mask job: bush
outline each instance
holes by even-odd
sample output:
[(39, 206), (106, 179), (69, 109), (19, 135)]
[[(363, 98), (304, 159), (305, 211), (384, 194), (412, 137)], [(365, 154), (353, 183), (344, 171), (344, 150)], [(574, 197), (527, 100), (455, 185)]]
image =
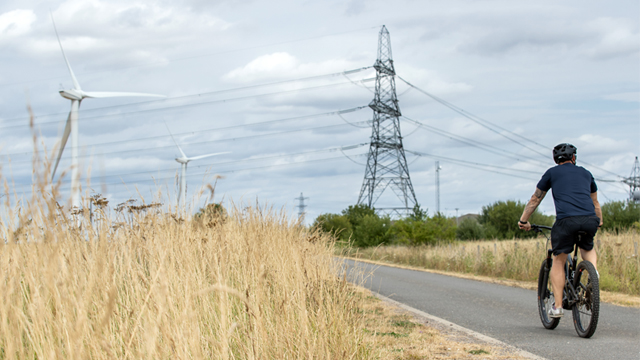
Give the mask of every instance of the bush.
[(390, 239), (389, 229), (391, 228), (391, 222), (389, 217), (379, 217), (374, 210), (365, 205), (353, 205), (342, 211), (342, 215), (334, 214), (321, 214), (314, 222), (312, 227), (318, 227), (324, 231), (332, 233), (339, 241), (350, 242), (352, 246), (360, 247), (375, 246), (382, 244), (388, 243)]
[(396, 221), (393, 225), (391, 231), (395, 239), (394, 241), (400, 244), (411, 245), (420, 245), (433, 244), (444, 241), (450, 241), (454, 239), (456, 231), (455, 221), (440, 214), (438, 214), (430, 218), (426, 211), (422, 211), (418, 206), (414, 209), (414, 213), (407, 218)]
[[(526, 204), (519, 201), (507, 200), (509, 201), (499, 201), (487, 206), (483, 206), (481, 215), (478, 221), (485, 227), (485, 238), (491, 237), (501, 239), (522, 238), (528, 238), (535, 237), (536, 233), (532, 232), (526, 232), (519, 229), (518, 222), (524, 210)], [(551, 226), (554, 221), (554, 217), (541, 214), (537, 209), (529, 219), (530, 223)]]
[(363, 247), (376, 246), (389, 243), (390, 235), (389, 231), (391, 227), (391, 222), (389, 217), (387, 216), (380, 217), (374, 213), (375, 214), (368, 214), (358, 219), (358, 224), (354, 228), (353, 235), (351, 239), (352, 246)]
[(634, 223), (640, 221), (640, 204), (628, 201), (616, 201), (608, 202), (602, 205), (602, 212), (604, 220), (603, 223), (603, 229), (616, 231), (624, 229), (628, 229), (632, 227)]
[(353, 228), (347, 217), (343, 215), (333, 214), (320, 214), (315, 220), (312, 227), (316, 228), (320, 228), (324, 232), (330, 233), (335, 236), (338, 240), (342, 241), (347, 242), (351, 236), (353, 232)]
[(461, 240), (479, 240), (485, 238), (485, 231), (483, 227), (478, 222), (478, 221), (472, 218), (466, 218), (461, 222), (457, 228), (456, 233), (456, 237)]

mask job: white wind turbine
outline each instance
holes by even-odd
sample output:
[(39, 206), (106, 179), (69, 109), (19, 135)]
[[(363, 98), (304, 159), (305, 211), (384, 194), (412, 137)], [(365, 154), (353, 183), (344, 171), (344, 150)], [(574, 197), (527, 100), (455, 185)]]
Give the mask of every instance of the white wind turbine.
[(230, 153), (228, 152), (221, 152), (198, 156), (192, 157), (187, 157), (186, 155), (176, 141), (168, 127), (168, 126), (165, 122), (165, 125), (172, 139), (178, 148), (182, 157), (175, 158), (176, 161), (181, 164), (181, 170), (179, 190), (177, 202), (179, 208), (181, 200), (184, 206), (186, 202), (186, 175), (187, 165), (190, 161), (197, 160), (213, 156)]
[(86, 98), (101, 98), (127, 96), (139, 96), (164, 97), (166, 96), (153, 94), (124, 92), (87, 92), (82, 90), (75, 76), (68, 60), (65, 54), (53, 19), (53, 15), (51, 15), (52, 20), (58, 41), (73, 82), (73, 88), (68, 90), (60, 90), (59, 92), (62, 97), (71, 100), (71, 109), (65, 127), (52, 175), (52, 182), (69, 136), (71, 137), (71, 182), (72, 206), (76, 207), (80, 207), (81, 203), (80, 192), (80, 179), (78, 161), (78, 113), (81, 101)]

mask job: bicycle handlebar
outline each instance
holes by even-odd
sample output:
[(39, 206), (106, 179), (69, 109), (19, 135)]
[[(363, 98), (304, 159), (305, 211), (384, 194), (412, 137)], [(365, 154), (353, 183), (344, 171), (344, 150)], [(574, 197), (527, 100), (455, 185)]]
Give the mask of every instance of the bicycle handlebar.
[(542, 228), (543, 229), (548, 230), (552, 230), (552, 227), (541, 225), (531, 224), (531, 229), (537, 232), (540, 232)]

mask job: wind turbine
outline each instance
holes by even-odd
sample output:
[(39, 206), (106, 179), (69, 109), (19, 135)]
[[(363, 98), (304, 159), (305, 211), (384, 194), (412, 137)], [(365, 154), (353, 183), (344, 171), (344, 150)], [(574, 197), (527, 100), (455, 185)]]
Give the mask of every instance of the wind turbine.
[(172, 139), (178, 148), (182, 156), (174, 159), (181, 164), (180, 184), (177, 202), (179, 207), (180, 205), (181, 199), (184, 204), (186, 201), (186, 186), (187, 188), (186, 179), (186, 175), (187, 165), (190, 161), (197, 160), (213, 156), (230, 153), (228, 152), (221, 152), (204, 155), (193, 157), (187, 157), (186, 155), (176, 141), (168, 127), (168, 126), (165, 122), (165, 125)]
[(68, 138), (71, 137), (71, 182), (72, 206), (76, 207), (80, 207), (81, 203), (80, 192), (80, 179), (78, 161), (78, 113), (81, 101), (86, 98), (105, 98), (110, 97), (133, 96), (166, 97), (165, 96), (152, 94), (125, 92), (91, 92), (83, 91), (72, 69), (63, 49), (52, 14), (51, 14), (54, 30), (73, 83), (73, 88), (68, 90), (60, 90), (59, 92), (62, 97), (71, 100), (71, 108), (62, 137), (51, 179), (53, 181), (58, 166)]

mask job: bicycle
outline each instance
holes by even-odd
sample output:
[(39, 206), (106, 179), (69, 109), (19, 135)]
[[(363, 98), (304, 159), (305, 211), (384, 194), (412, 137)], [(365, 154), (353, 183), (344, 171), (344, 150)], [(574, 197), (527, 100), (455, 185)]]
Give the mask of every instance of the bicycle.
[[(578, 252), (578, 246), (575, 246), (573, 257), (568, 256), (565, 266), (565, 285), (563, 293), (563, 309), (572, 311), (574, 327), (581, 338), (590, 338), (595, 332), (598, 323), (600, 302), (599, 295), (599, 279), (595, 267), (591, 262), (584, 260), (577, 264)], [(544, 235), (547, 239), (547, 256), (541, 266), (538, 281), (538, 305), (539, 313), (543, 326), (550, 330), (557, 328), (561, 318), (552, 318), (548, 317), (548, 311), (554, 303), (554, 296), (549, 277), (549, 273), (553, 262), (552, 255), (553, 250), (549, 248), (550, 237), (542, 230), (551, 230), (551, 227), (531, 224), (531, 229)], [(582, 232), (578, 233), (579, 238), (586, 233)]]

